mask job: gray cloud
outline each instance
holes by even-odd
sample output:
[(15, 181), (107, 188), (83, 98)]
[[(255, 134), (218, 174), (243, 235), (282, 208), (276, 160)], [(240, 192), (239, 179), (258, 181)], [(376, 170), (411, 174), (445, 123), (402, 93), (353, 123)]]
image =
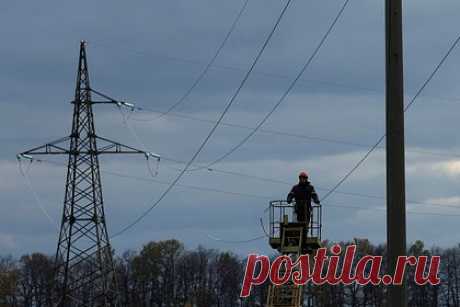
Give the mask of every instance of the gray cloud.
[[(175, 1), (107, 2), (64, 3), (56, 1), (0, 3), (0, 36), (4, 42), (0, 48), (1, 122), (0, 139), (3, 143), (0, 159), (0, 247), (3, 253), (17, 254), (33, 251), (54, 252), (57, 233), (37, 206), (17, 168), (14, 154), (66, 134), (70, 131), (71, 108), (79, 41), (87, 38), (91, 80), (95, 88), (150, 109), (165, 110), (182, 96), (211, 58), (241, 5), (242, 1)], [(370, 145), (384, 133), (384, 63), (383, 2), (353, 0), (318, 56), (292, 92), (263, 128)], [(262, 233), (258, 220), (267, 204), (265, 198), (284, 198), (289, 186), (203, 171), (186, 175), (180, 183), (253, 195), (257, 197), (198, 191), (179, 186), (139, 225), (114, 241), (115, 249), (136, 248), (147, 241), (176, 237), (192, 247), (202, 244), (211, 247), (230, 249), (242, 254), (252, 251), (271, 253), (265, 240), (233, 246), (214, 240), (210, 236), (234, 240), (251, 238)], [(453, 153), (460, 153), (456, 127), (459, 104), (441, 99), (460, 97), (456, 87), (460, 80), (455, 64), (460, 54), (456, 51), (406, 116), (408, 199), (441, 203), (456, 201), (459, 177), (446, 166), (457, 163)], [(295, 1), (250, 79), (225, 121), (253, 127), (276, 102), (312, 51), (342, 3), (337, 0), (322, 1)], [(309, 169), (314, 185), (327, 189), (332, 187), (366, 151), (361, 147), (260, 133), (217, 167), (295, 183), (298, 169)], [(214, 120), (228, 101), (268, 32), (282, 4), (274, 0), (250, 0), (248, 8), (227, 45), (206, 77), (178, 111), (197, 117)], [(405, 20), (406, 100), (410, 99), (457, 35), (459, 3), (447, 0), (440, 4), (425, 0), (406, 2)], [(324, 237), (335, 241), (367, 236), (377, 242), (385, 241), (385, 213), (383, 200), (334, 194), (325, 205)], [(167, 117), (150, 122), (128, 121), (149, 149), (168, 157), (187, 160), (209, 130), (211, 124), (174, 117)], [(110, 232), (114, 233), (143, 212), (164, 189), (165, 185), (117, 177), (103, 172), (104, 188)], [(33, 164), (29, 173), (34, 188), (50, 215), (57, 221), (61, 213), (65, 167)], [(423, 239), (429, 244), (449, 245), (458, 242), (460, 238), (443, 235), (455, 227), (456, 217), (408, 214), (408, 240)], [(339, 190), (385, 196), (384, 152), (380, 148)], [(109, 106), (96, 106), (95, 111), (99, 134), (134, 146), (141, 147), (125, 125), (118, 111)], [(205, 163), (224, 153), (247, 134), (247, 130), (221, 126), (198, 160)], [(102, 169), (150, 178), (142, 158), (108, 157), (102, 159)], [(167, 183), (175, 177), (177, 165), (163, 161), (157, 179)], [(454, 214), (455, 208), (418, 207), (410, 205), (412, 211)], [(132, 118), (155, 118), (155, 113), (134, 114)], [(415, 153), (411, 151), (438, 151), (441, 155)], [(426, 224), (437, 224), (436, 229), (426, 228)], [(360, 206), (367, 209), (346, 208), (341, 206)]]

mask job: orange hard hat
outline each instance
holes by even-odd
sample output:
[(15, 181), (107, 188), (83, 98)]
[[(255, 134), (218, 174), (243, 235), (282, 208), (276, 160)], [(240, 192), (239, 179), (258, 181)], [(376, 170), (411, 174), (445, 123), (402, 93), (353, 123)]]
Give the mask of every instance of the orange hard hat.
[(303, 171), (299, 173), (299, 177), (304, 177), (308, 178), (308, 174), (304, 171)]

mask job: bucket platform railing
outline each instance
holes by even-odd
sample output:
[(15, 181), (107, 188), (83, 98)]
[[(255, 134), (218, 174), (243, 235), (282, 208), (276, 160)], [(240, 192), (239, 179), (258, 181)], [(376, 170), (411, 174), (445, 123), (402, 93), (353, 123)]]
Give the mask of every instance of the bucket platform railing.
[(287, 201), (282, 200), (270, 201), (269, 214), (269, 242), (271, 247), (283, 254), (295, 253), (288, 248), (293, 242), (296, 235), (299, 239), (302, 253), (310, 253), (320, 247), (321, 240), (322, 218), (322, 210), (321, 205), (312, 205), (310, 219), (309, 223), (297, 221), (294, 209), (295, 203), (287, 203)]
[[(303, 221), (298, 221), (295, 212), (295, 203), (287, 203), (287, 201), (279, 200), (270, 202), (269, 213), (269, 223), (270, 227), (269, 232), (269, 243), (271, 247), (277, 250), (282, 254), (291, 257), (294, 261), (303, 254), (313, 254), (321, 245), (322, 212), (321, 205), (312, 205), (310, 212), (310, 218), (309, 222)], [(269, 286), (266, 307), (299, 307), (303, 306), (304, 300), (304, 286), (300, 285), (296, 285), (291, 281), (286, 284), (278, 286), (272, 285)], [(312, 303), (312, 297), (308, 296), (305, 298)]]

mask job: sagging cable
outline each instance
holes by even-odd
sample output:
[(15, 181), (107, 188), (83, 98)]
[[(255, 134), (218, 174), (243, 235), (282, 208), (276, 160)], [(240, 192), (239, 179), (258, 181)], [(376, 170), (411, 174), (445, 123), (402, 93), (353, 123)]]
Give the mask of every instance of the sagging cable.
[(235, 244), (248, 243), (259, 240), (265, 238), (266, 238), (265, 234), (261, 236), (256, 237), (245, 240), (227, 240), (215, 237), (209, 234), (207, 236), (211, 239), (215, 241), (231, 244)]
[[(42, 162), (38, 159), (35, 159), (31, 156), (24, 154), (17, 155), (18, 167), (21, 174), (25, 181), (26, 185), (33, 197), (38, 207), (47, 218), (50, 224), (54, 225), (59, 231), (60, 229), (58, 223), (53, 219), (44, 206), (38, 194), (33, 187), (32, 183), (28, 175), (28, 173), (33, 162)], [(28, 160), (29, 164), (26, 171), (24, 170), (22, 162), (24, 159)]]
[[(154, 177), (158, 176), (159, 172), (160, 160), (161, 160), (160, 156), (151, 152), (145, 152), (146, 161), (148, 170), (151, 176)], [(156, 161), (155, 166), (156, 164), (154, 171), (152, 168), (150, 162), (151, 159), (149, 158), (154, 158)]]
[[(141, 147), (145, 154), (147, 168), (151, 176), (154, 177), (158, 176), (159, 172), (160, 159), (160, 155), (154, 153), (149, 151), (147, 151), (145, 143), (142, 141), (135, 131), (131, 126), (129, 122), (129, 114), (127, 117), (121, 108), (121, 106), (123, 103), (131, 108), (131, 115), (134, 111), (136, 107), (132, 104), (121, 102), (120, 101), (120, 105), (117, 103), (118, 108), (121, 115), (123, 123), (125, 126)], [(153, 170), (150, 162), (151, 158), (156, 158), (156, 165)]]

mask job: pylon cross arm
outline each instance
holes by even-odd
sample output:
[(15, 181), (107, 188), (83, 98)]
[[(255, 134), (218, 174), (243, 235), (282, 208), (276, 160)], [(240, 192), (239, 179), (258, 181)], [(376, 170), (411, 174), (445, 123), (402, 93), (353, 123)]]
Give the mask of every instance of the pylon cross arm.
[(153, 157), (159, 160), (160, 156), (151, 152), (149, 152), (128, 146), (106, 138), (98, 136), (96, 136), (96, 140), (97, 139), (104, 143), (103, 146), (99, 147), (97, 153), (100, 154), (122, 153), (127, 154), (143, 154), (147, 157), (145, 158)]
[(136, 109), (140, 109), (136, 107), (135, 106), (135, 105), (131, 103), (113, 98), (108, 95), (96, 90), (92, 88), (89, 88), (88, 90), (100, 96), (105, 99), (108, 99), (105, 101), (91, 101), (92, 104), (114, 104), (118, 106), (119, 107), (126, 107), (132, 110), (133, 111)]
[(24, 152), (18, 154), (17, 157), (19, 159), (23, 158), (28, 159), (33, 159), (32, 156), (34, 155), (38, 155), (61, 154), (69, 154), (71, 150), (67, 149), (69, 146), (68, 144), (71, 138), (68, 136), (45, 144), (34, 148)]
[[(57, 140), (34, 148), (23, 152), (18, 154), (17, 157), (19, 159), (25, 159), (34, 160), (33, 155), (50, 155), (69, 154), (73, 152), (69, 148), (71, 137), (69, 136)], [(98, 136), (94, 136), (103, 144), (95, 151), (91, 153), (96, 154), (143, 154), (148, 159), (152, 157), (160, 161), (160, 156), (154, 153), (128, 146), (112, 140)], [(80, 151), (79, 154), (91, 154), (90, 152), (84, 151)]]

